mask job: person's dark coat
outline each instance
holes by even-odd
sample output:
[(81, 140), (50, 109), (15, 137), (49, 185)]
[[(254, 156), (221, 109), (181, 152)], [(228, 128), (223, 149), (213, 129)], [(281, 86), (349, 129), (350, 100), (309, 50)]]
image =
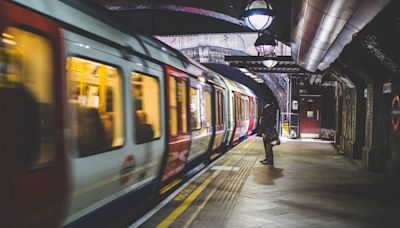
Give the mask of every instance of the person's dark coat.
[(270, 137), (273, 135), (275, 137), (277, 133), (276, 134), (275, 126), (276, 122), (275, 115), (276, 108), (272, 105), (268, 105), (267, 107), (264, 107), (262, 115), (260, 116), (259, 125), (257, 132), (258, 137), (259, 136), (263, 136), (261, 135), (264, 134)]

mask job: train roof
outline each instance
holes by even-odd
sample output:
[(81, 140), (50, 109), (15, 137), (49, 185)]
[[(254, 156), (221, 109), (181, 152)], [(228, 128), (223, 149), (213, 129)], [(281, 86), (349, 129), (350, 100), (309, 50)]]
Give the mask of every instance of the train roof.
[(121, 25), (107, 17), (108, 12), (102, 8), (94, 9), (92, 7), (96, 8), (96, 6), (84, 1), (70, 0), (48, 1), (26, 0), (12, 0), (15, 2), (32, 9), (57, 20), (62, 23), (62, 27), (73, 28), (89, 33), (93, 36), (98, 38), (110, 45), (120, 50), (125, 53), (142, 56), (156, 62), (160, 62), (171, 66), (186, 72), (195, 76), (203, 75), (210, 81), (223, 87), (227, 87), (234, 91), (254, 96), (254, 93), (249, 94), (248, 90), (243, 89), (239, 83), (230, 80), (187, 57), (175, 49), (155, 38), (150, 36), (134, 33), (132, 30)]
[(129, 54), (143, 56), (157, 62), (161, 62), (172, 66), (181, 70), (186, 70), (187, 66), (189, 62), (187, 58), (183, 56), (180, 52), (163, 43), (155, 38), (146, 35), (136, 34), (131, 30), (122, 26), (97, 12), (97, 13), (90, 9), (84, 1), (48, 1), (26, 0), (12, 0), (15, 2), (32, 9), (57, 20), (63, 24), (63, 27), (79, 29), (89, 33), (94, 37), (106, 42), (110, 45), (118, 49), (128, 50)]

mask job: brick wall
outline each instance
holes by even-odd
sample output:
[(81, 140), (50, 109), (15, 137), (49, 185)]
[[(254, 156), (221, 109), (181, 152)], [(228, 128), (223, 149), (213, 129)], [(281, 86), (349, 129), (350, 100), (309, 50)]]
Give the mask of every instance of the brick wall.
[[(391, 128), (389, 132), (388, 143), (388, 151), (389, 153), (385, 165), (385, 182), (387, 191), (392, 195), (399, 197), (400, 187), (400, 129), (394, 132), (390, 116), (390, 122)], [(400, 81), (395, 79), (392, 83), (392, 93), (390, 97), (392, 100), (395, 96), (400, 95)]]

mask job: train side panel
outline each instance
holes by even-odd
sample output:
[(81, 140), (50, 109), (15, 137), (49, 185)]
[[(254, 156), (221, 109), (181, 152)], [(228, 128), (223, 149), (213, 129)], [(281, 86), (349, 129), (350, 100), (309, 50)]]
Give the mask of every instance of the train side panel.
[[(72, 141), (71, 147), (73, 184), (72, 200), (65, 223), (70, 223), (90, 213), (123, 195), (155, 181), (159, 170), (162, 153), (165, 149), (165, 135), (161, 129), (165, 127), (164, 120), (160, 115), (161, 108), (165, 106), (160, 96), (163, 92), (162, 67), (149, 63), (143, 64), (144, 60), (138, 61), (128, 61), (119, 57), (118, 50), (72, 32), (65, 31), (65, 39), (68, 52), (66, 57), (67, 61), (68, 98)], [(143, 111), (152, 112), (157, 114), (147, 120), (155, 126), (150, 141), (143, 143), (136, 135), (136, 130), (139, 126), (137, 111)], [(138, 83), (144, 84), (144, 78), (136, 79), (142, 75), (147, 75), (151, 75), (149, 80), (153, 79), (153, 87), (158, 88), (149, 95), (139, 90)], [(158, 111), (150, 110), (145, 106), (146, 100), (151, 99)], [(153, 65), (154, 70), (144, 66)]]

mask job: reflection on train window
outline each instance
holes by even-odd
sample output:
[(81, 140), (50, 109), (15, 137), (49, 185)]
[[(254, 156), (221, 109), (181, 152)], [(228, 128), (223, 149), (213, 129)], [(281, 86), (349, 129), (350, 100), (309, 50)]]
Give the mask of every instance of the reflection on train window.
[(204, 123), (203, 121), (204, 127), (210, 127), (212, 124), (211, 101), (211, 93), (207, 91), (203, 91), (204, 103)]
[(136, 143), (138, 144), (148, 142), (158, 138), (161, 136), (161, 126), (160, 119), (161, 115), (160, 110), (160, 89), (159, 82), (157, 78), (139, 73), (135, 72), (131, 74), (132, 92), (133, 99), (135, 112), (135, 127), (134, 125)]
[(201, 128), (200, 109), (200, 93), (199, 89), (191, 87), (190, 88), (190, 94), (191, 102), (190, 102), (191, 128), (193, 130), (197, 130)]
[(69, 92), (69, 102), (71, 113), (71, 123), (73, 138), (76, 140), (79, 157), (83, 157), (98, 153), (103, 152), (122, 145), (124, 141), (123, 132), (122, 99), (122, 90), (121, 79), (116, 68), (111, 66), (77, 57), (68, 57), (67, 71)]
[[(1, 35), (0, 40), (0, 91), (10, 94), (13, 99), (5, 104), (16, 104), (9, 109), (15, 111), (14, 116), (15, 122), (11, 123), (10, 129), (14, 129), (19, 138), (20, 145), (16, 145), (14, 150), (21, 163), (25, 166), (32, 168), (45, 165), (54, 159), (55, 144), (54, 141), (54, 119), (53, 68), (53, 56), (51, 44), (47, 39), (37, 34), (14, 27), (7, 27)], [(0, 104), (2, 108), (6, 108), (3, 104), (4, 100), (0, 100)]]
[(181, 95), (181, 113), (182, 129), (182, 133), (184, 133), (184, 134), (188, 132), (187, 121), (188, 123), (187, 112), (187, 82), (182, 80), (180, 86), (180, 90), (179, 94)]
[(175, 78), (171, 76), (169, 78), (169, 107), (170, 119), (169, 123), (170, 135), (173, 136), (177, 136), (178, 132), (178, 111), (177, 92), (177, 82)]

